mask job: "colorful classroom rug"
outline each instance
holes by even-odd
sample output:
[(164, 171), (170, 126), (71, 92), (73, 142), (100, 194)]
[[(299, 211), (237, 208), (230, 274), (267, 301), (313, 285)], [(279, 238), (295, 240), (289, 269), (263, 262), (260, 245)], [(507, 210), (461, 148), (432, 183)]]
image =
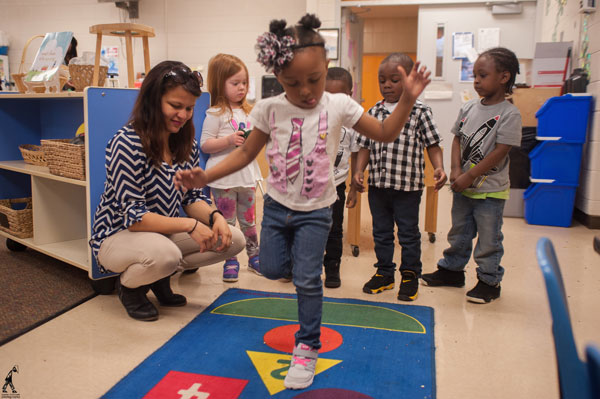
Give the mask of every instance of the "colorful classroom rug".
[(275, 398), (318, 399), (333, 398), (356, 399), (414, 398), (435, 399), (435, 377), (433, 321), (433, 309), (427, 307), (364, 301), (351, 299), (324, 298), (322, 325), (322, 344), (313, 385), (301, 391), (285, 390), (283, 381), (288, 368), (294, 343), (293, 334), (298, 330), (296, 295), (236, 289), (229, 289), (204, 311), (106, 393), (102, 398), (189, 399), (258, 399)]

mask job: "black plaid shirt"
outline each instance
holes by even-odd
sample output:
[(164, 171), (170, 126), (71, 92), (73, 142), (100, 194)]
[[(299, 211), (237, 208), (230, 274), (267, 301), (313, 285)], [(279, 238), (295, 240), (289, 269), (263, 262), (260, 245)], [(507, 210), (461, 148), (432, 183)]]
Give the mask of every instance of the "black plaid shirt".
[[(393, 143), (382, 143), (369, 139), (362, 135), (358, 135), (357, 141), (360, 146), (370, 150), (369, 163), (369, 172), (368, 185), (380, 188), (390, 188), (403, 191), (411, 191), (422, 190), (424, 186), (424, 148), (437, 144), (442, 140), (433, 121), (431, 109), (422, 102), (417, 100), (414, 105), (408, 120), (398, 138)], [(391, 113), (385, 106), (382, 99), (367, 112), (382, 122)]]

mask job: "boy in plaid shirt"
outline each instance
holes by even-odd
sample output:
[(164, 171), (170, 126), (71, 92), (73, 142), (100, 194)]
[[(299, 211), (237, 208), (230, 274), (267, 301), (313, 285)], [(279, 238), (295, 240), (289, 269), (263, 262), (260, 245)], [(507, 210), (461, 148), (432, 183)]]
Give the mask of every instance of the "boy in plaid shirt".
[[(398, 240), (402, 247), (400, 271), (402, 276), (398, 297), (399, 300), (412, 301), (416, 299), (418, 294), (418, 279), (422, 271), (419, 220), (419, 209), (424, 183), (424, 149), (426, 148), (434, 169), (435, 189), (439, 190), (447, 180), (443, 167), (443, 159), (442, 152), (438, 144), (441, 140), (429, 107), (417, 100), (414, 105), (409, 118), (398, 138), (392, 143), (376, 142), (360, 135), (357, 140), (360, 147), (357, 162), (357, 171), (353, 178), (353, 182), (359, 191), (364, 191), (364, 169), (369, 162), (368, 197), (372, 219), (374, 243), (377, 262), (374, 266), (377, 270), (375, 274), (363, 287), (364, 292), (373, 294), (394, 288), (394, 277), (396, 265), (393, 261), (394, 249), (394, 222), (398, 228)], [(392, 53), (381, 62), (378, 72), (379, 86), (383, 99), (367, 112), (382, 121), (392, 112), (397, 105), (402, 93), (402, 85), (397, 69), (401, 65), (408, 74), (412, 68), (414, 62), (404, 53)]]

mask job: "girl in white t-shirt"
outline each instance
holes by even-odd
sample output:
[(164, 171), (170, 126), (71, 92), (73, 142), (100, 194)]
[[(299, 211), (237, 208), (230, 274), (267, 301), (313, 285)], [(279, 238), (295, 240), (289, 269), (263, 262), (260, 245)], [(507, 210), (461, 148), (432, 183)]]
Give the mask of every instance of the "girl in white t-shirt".
[[(243, 145), (252, 128), (248, 118), (251, 108), (246, 99), (248, 88), (248, 72), (244, 63), (236, 56), (225, 54), (218, 54), (209, 61), (208, 76), (208, 88), (211, 95), (211, 107), (206, 112), (200, 143), (202, 151), (211, 155), (206, 164), (206, 168), (210, 168), (221, 162), (237, 147)], [(258, 164), (254, 161), (237, 171), (212, 182), (210, 186), (215, 204), (230, 225), (235, 226), (237, 220), (246, 239), (246, 249), (249, 260), (248, 269), (260, 275), (259, 262), (259, 247), (255, 221), (255, 195), (256, 181), (259, 177)], [(238, 282), (239, 264), (237, 256), (226, 260), (223, 271), (223, 282)]]
[(316, 29), (322, 24), (314, 14), (306, 14), (297, 25), (287, 27), (284, 20), (271, 20), (270, 31), (257, 38), (258, 60), (268, 72), (273, 71), (284, 90), (283, 94), (258, 101), (249, 116), (254, 128), (246, 143), (230, 154), (225, 161), (205, 171), (199, 168), (177, 172), (174, 183), (184, 190), (205, 185), (242, 168), (251, 163), (265, 145), (270, 170), (264, 202), (261, 236), (260, 265), (263, 276), (272, 279), (282, 278), (292, 272), (298, 300), (298, 316), (300, 328), (296, 334), (291, 364), (284, 381), (285, 388), (302, 389), (312, 385), (320, 342), (320, 331), (323, 297), (321, 274), (325, 248), (332, 221), (331, 206), (336, 200), (333, 166), (339, 145), (342, 126), (348, 126), (376, 141), (390, 142), (395, 140), (411, 111), (416, 99), (429, 82), (429, 73), (417, 63), (408, 76), (399, 68), (404, 90), (396, 108), (383, 123), (369, 115), (348, 95), (324, 92), (328, 65), (324, 40)]

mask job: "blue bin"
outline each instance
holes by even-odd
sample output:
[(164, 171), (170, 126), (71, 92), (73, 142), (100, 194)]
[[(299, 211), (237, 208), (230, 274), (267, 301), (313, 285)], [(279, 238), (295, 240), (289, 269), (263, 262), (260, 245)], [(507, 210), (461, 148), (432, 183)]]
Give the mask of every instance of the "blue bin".
[(588, 119), (591, 107), (592, 96), (575, 96), (567, 94), (562, 96), (549, 98), (536, 113), (536, 117), (538, 120), (538, 137), (560, 137), (560, 141), (564, 141), (581, 143), (585, 142), (588, 123)]
[(524, 201), (524, 214), (526, 222), (529, 224), (565, 227), (570, 227), (572, 220), (577, 185), (571, 185), (556, 183), (534, 183), (527, 188), (523, 195)]
[(573, 184), (577, 185), (579, 180), (579, 174), (582, 156), (583, 144), (579, 143), (556, 141), (543, 141), (534, 148), (529, 154), (531, 169), (531, 178), (538, 179), (552, 179), (559, 183), (566, 184)]

